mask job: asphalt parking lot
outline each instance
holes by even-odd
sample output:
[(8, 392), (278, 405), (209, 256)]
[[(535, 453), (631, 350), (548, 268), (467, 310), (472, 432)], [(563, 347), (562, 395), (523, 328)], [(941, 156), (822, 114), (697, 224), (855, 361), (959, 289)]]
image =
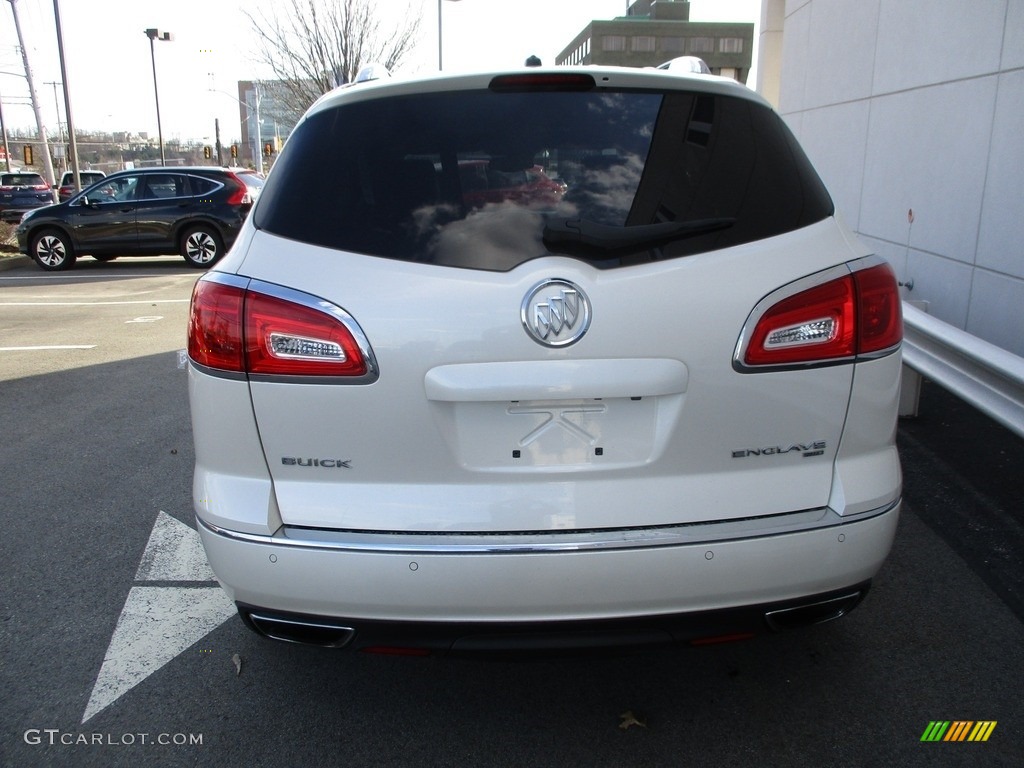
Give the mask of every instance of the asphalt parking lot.
[[(243, 628), (204, 567), (191, 513), (191, 437), (184, 372), (177, 368), (190, 287), (197, 275), (178, 259), (126, 259), (103, 265), (84, 259), (71, 274), (47, 276), (29, 262), (0, 273), (1, 539), (0, 639), (6, 652), (0, 671), (0, 764), (7, 766), (273, 765), (422, 766), (948, 766), (1018, 766), (1024, 755), (1024, 609), (1023, 441), (933, 385), (924, 385), (919, 418), (899, 424), (906, 502), (893, 551), (864, 603), (842, 621), (747, 642), (629, 656), (506, 662), (364, 656), (267, 642)], [(921, 741), (935, 721), (997, 723), (984, 743)]]
[(1021, 513), (1021, 501), (1024, 497), (1024, 441), (940, 387), (927, 382), (923, 386), (920, 417), (900, 421), (899, 443), (904, 473), (904, 496), (911, 500), (915, 513), (961, 557), (964, 561), (1019, 618), (1024, 622), (1024, 517)]

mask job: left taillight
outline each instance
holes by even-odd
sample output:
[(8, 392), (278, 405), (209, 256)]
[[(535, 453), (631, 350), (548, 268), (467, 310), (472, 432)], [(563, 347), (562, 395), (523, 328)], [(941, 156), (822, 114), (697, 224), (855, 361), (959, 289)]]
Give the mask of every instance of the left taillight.
[(208, 368), (237, 373), (245, 373), (245, 363), (243, 337), (243, 310), (246, 291), (244, 287), (199, 279), (194, 287), (191, 301), (187, 339), (189, 357), (195, 362)]
[(834, 364), (883, 355), (894, 350), (902, 340), (902, 314), (897, 282), (891, 266), (874, 258), (845, 267), (838, 267), (783, 288), (762, 300), (751, 314), (740, 338), (734, 359), (734, 367), (741, 372)]
[(376, 374), (372, 352), (359, 326), (344, 310), (314, 296), (259, 282), (223, 277), (199, 279), (193, 291), (188, 332), (188, 354), (195, 363), (215, 371), (256, 376), (293, 377), (337, 377), (364, 382), (374, 379)]

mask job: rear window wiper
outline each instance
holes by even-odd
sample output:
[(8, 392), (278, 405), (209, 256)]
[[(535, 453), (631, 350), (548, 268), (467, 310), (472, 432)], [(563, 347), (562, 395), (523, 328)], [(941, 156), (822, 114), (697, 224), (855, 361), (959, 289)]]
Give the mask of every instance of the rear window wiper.
[(623, 227), (606, 225), (583, 219), (549, 218), (542, 233), (544, 245), (551, 251), (573, 254), (578, 252), (603, 253), (609, 254), (653, 248), (678, 240), (702, 235), (731, 227), (736, 219), (724, 217), (685, 221), (678, 221)]

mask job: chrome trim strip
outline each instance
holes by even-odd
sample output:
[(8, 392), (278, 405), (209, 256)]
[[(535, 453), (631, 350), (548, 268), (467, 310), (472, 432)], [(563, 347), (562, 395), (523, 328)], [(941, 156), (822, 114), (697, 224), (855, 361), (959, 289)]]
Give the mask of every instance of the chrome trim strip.
[(841, 516), (828, 507), (771, 516), (657, 527), (586, 531), (451, 534), (313, 529), (284, 526), (271, 535), (233, 531), (197, 518), (198, 524), (214, 534), (238, 541), (271, 546), (384, 554), (421, 555), (454, 554), (502, 554), (601, 551), (699, 545), (776, 536), (842, 526), (883, 515), (895, 509), (900, 503), (899, 498), (890, 504), (855, 515)]
[(212, 282), (242, 289), (246, 289), (251, 282), (250, 278), (233, 273), (221, 272), (214, 270), (210, 270), (200, 277), (201, 281)]

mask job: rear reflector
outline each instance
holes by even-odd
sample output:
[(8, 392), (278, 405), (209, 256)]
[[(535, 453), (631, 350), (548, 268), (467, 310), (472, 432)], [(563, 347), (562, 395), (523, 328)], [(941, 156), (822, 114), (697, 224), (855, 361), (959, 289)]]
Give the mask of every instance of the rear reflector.
[(220, 371), (257, 375), (315, 377), (343, 377), (364, 380), (375, 373), (371, 352), (361, 330), (352, 318), (341, 309), (318, 298), (275, 286), (233, 278), (209, 276), (197, 282), (193, 292), (188, 333), (188, 355), (197, 364)]
[(695, 646), (701, 646), (739, 642), (755, 638), (755, 633), (749, 632), (737, 633), (697, 638), (690, 641), (690, 645)]
[(404, 647), (396, 646), (368, 646), (358, 649), (363, 653), (381, 655), (403, 656), (426, 657), (432, 655), (432, 650), (425, 648)]
[(737, 351), (735, 367), (739, 370), (778, 368), (845, 362), (868, 356), (877, 356), (894, 350), (902, 339), (901, 307), (895, 275), (888, 263), (872, 261), (872, 265), (862, 268), (830, 270), (838, 276), (794, 293), (788, 289), (782, 289), (777, 300), (770, 296), (762, 302), (749, 319)]

